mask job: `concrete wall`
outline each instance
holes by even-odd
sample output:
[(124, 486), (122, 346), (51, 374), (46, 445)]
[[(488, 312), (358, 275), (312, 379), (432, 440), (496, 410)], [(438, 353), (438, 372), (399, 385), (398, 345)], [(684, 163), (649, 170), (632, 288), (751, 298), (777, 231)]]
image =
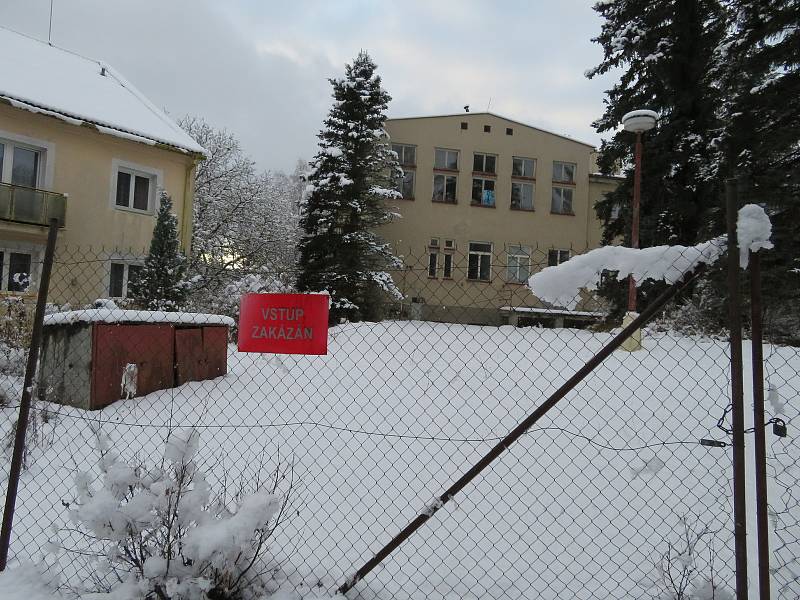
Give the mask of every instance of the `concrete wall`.
[(69, 325), (44, 328), (39, 370), (39, 382), (38, 395), (40, 399), (85, 409), (90, 408), (91, 396), (92, 326), (87, 323), (77, 323)]

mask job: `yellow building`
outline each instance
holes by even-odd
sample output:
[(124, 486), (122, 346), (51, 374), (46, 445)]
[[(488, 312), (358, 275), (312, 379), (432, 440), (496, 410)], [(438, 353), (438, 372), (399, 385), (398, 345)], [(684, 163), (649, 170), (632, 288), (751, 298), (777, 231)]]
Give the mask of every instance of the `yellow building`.
[(487, 112), (424, 117), (389, 119), (385, 126), (405, 174), (398, 188), (405, 198), (397, 204), (401, 216), (382, 228), (381, 234), (404, 260), (405, 270), (395, 278), (407, 299), (406, 309), (412, 318), (483, 324), (542, 322), (556, 325), (585, 322), (601, 318), (604, 309), (597, 300), (588, 296), (576, 312), (543, 306), (524, 285), (531, 273), (601, 245), (601, 223), (595, 216), (594, 204), (617, 185), (617, 179), (596, 174), (594, 146)]
[(161, 189), (172, 197), (184, 251), (190, 250), (193, 184), (195, 166), (205, 150), (110, 66), (0, 27), (0, 53), (15, 58), (0, 65), (0, 292), (3, 296), (35, 293), (49, 218), (56, 217), (61, 223), (50, 297), (55, 302), (85, 303), (100, 297), (125, 297), (129, 278), (142, 263), (150, 242)]

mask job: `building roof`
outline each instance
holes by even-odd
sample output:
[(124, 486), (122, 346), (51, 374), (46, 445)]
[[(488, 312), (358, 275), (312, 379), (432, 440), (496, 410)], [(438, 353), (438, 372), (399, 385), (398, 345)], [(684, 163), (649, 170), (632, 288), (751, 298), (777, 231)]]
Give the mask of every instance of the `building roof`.
[(433, 115), (414, 116), (390, 118), (386, 121), (395, 121), (419, 119), (439, 118), (450, 117), (462, 117), (460, 118), (479, 116), (490, 116), (504, 120), (515, 124), (558, 137), (595, 149), (595, 145), (585, 142), (583, 142), (567, 135), (554, 132), (500, 115), (496, 113), (486, 111), (484, 112), (468, 112)]
[(56, 117), (76, 125), (93, 124), (100, 132), (153, 145), (163, 144), (188, 153), (205, 154), (205, 150), (161, 110), (156, 107), (128, 81), (107, 64), (46, 43), (0, 26), (0, 56), (6, 57), (0, 66), (0, 97), (15, 107)]

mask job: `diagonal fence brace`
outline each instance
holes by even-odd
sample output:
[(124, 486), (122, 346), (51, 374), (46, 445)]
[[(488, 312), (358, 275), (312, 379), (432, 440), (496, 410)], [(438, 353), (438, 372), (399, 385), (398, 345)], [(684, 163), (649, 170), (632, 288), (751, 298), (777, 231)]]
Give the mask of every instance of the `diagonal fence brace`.
[(415, 532), (488, 466), (517, 440), (619, 347), (635, 331), (650, 321), (671, 299), (695, 280), (704, 271), (702, 264), (695, 271), (685, 274), (682, 280), (670, 286), (659, 296), (636, 318), (606, 345), (532, 413), (491, 449), (488, 453), (427, 507), (412, 521), (338, 588), (337, 593), (344, 594), (351, 589)]

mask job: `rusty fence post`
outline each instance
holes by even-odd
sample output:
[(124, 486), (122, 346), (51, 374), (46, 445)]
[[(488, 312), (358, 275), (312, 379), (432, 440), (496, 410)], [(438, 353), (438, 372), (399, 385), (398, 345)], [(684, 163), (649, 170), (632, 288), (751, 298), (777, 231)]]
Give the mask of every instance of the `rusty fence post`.
[(33, 383), (36, 371), (42, 335), (43, 321), (58, 229), (58, 219), (50, 219), (46, 249), (40, 277), (31, 341), (26, 368), (22, 396), (16, 428), (13, 452), (10, 466), (2, 525), (0, 532), (0, 571), (4, 571), (7, 563), (15, 507), (22, 466), (26, 435), (29, 418)]
[(769, 544), (768, 497), (767, 486), (765, 401), (764, 397), (762, 303), (760, 253), (750, 252), (749, 260), (751, 283), (751, 329), (753, 393), (756, 505), (759, 594), (760, 600), (770, 600)]
[(731, 396), (733, 462), (733, 491), (736, 593), (737, 600), (747, 600), (747, 588), (746, 493), (745, 455), (742, 336), (739, 272), (740, 267), (737, 235), (738, 199), (738, 182), (736, 178), (728, 178), (726, 182), (726, 208), (728, 259), (728, 314), (730, 334)]

